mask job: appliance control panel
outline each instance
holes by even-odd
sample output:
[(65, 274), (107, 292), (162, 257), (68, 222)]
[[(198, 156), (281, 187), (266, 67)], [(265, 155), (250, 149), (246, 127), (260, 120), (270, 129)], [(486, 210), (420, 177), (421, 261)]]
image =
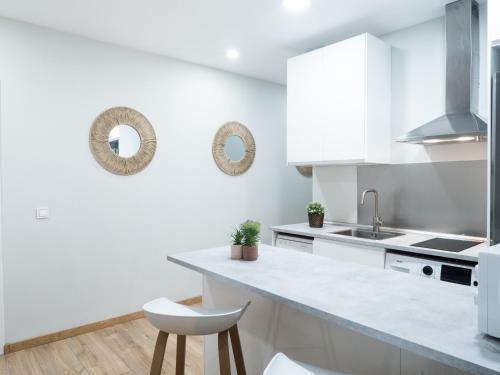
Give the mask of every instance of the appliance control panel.
[(387, 251), (385, 263), (385, 268), (395, 271), (407, 273), (417, 276), (430, 278), (446, 282), (449, 282), (476, 287), (478, 286), (478, 280), (474, 268), (477, 263), (469, 262), (456, 261), (445, 258), (418, 256), (414, 254), (396, 251)]

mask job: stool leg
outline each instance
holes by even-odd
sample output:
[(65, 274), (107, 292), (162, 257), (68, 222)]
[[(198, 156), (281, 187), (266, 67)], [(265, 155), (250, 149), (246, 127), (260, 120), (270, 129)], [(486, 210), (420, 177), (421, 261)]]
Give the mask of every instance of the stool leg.
[(184, 375), (185, 364), (186, 344), (186, 336), (182, 335), (177, 335), (177, 340), (176, 361), (176, 375)]
[(155, 347), (151, 368), (150, 375), (160, 375), (161, 373), (164, 356), (168, 337), (168, 333), (160, 331), (158, 335)]
[(218, 338), (219, 359), (220, 371), (220, 375), (231, 375), (230, 364), (229, 353), (228, 334), (228, 330), (220, 332), (219, 331)]
[(237, 371), (237, 375), (246, 375), (246, 373), (243, 355), (241, 345), (238, 329), (237, 325), (235, 325), (229, 329), (230, 339), (231, 337), (231, 343)]

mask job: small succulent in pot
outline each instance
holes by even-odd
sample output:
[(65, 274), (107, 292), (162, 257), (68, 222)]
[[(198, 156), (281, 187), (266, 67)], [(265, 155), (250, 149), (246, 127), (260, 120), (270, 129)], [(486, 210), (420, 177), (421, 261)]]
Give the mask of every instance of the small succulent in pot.
[(242, 248), (244, 236), (242, 231), (241, 226), (237, 228), (236, 227), (233, 233), (231, 235), (232, 244), (231, 245), (231, 259), (241, 259), (242, 257)]
[(242, 254), (244, 260), (251, 261), (257, 260), (258, 256), (258, 245), (260, 238), (260, 223), (255, 221), (249, 220), (241, 224), (240, 228), (243, 235), (243, 239)]
[(323, 206), (319, 203), (317, 202), (312, 202), (307, 205), (307, 209), (309, 222), (309, 226), (315, 228), (319, 228), (323, 227), (324, 215), (325, 210)]

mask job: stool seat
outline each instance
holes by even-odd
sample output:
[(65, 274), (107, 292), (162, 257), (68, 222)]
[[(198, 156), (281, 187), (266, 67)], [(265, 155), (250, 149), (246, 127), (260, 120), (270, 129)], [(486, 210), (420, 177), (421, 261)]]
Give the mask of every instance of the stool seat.
[(250, 302), (243, 306), (237, 308), (223, 309), (209, 309), (193, 307), (179, 304), (172, 301), (166, 298), (159, 298), (145, 304), (143, 308), (146, 317), (155, 327), (161, 331), (179, 335), (209, 335), (225, 331), (236, 325)]
[(300, 362), (291, 360), (287, 356), (282, 353), (277, 353), (272, 359), (264, 371), (263, 375), (279, 375), (283, 374), (292, 375), (348, 375), (345, 374), (324, 369)]

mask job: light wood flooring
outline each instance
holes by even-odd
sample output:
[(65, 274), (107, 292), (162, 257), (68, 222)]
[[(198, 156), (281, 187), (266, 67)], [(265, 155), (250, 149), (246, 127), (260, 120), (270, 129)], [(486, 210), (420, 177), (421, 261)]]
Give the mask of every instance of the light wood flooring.
[[(101, 330), (2, 356), (0, 356), (0, 375), (36, 375), (81, 374), (87, 375), (102, 374), (114, 375), (119, 374), (149, 374), (153, 352), (158, 331), (145, 319), (138, 319)], [(203, 337), (187, 337), (185, 375), (198, 375), (203, 374)], [(162, 374), (169, 375), (175, 373), (176, 335), (169, 335)]]

